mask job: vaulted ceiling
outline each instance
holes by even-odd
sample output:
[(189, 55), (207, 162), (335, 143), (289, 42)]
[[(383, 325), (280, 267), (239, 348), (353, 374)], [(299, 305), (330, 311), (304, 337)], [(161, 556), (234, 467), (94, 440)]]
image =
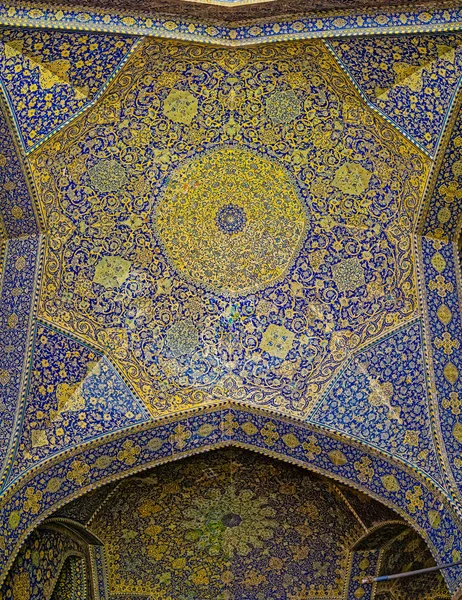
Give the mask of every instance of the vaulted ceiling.
[[(459, 109), (462, 56), (458, 8), (448, 4), (443, 12), (429, 5), (408, 10), (380, 8), (288, 17), (235, 26), (188, 23), (151, 6), (158, 19), (127, 12), (131, 6), (75, 9), (13, 5), (0, 10), (5, 28), (0, 31), (0, 79), (2, 94), (0, 185), (2, 191), (0, 377), (2, 504), (6, 517), (0, 547), (6, 571), (26, 534), (46, 515), (74, 495), (160, 461), (212, 447), (241, 444), (297, 462), (359, 488), (394, 508), (423, 534), (436, 558), (447, 563), (458, 558), (461, 544), (460, 499), (462, 426), (460, 416), (460, 276), (457, 248), (461, 220)], [(451, 593), (457, 590), (462, 574), (455, 568), (445, 574)], [(358, 33), (363, 37), (339, 37), (338, 31)], [(213, 38), (222, 45), (203, 44)], [(446, 33), (426, 31), (445, 27)]]
[[(388, 508), (358, 492), (301, 468), (240, 449), (224, 449), (159, 467), (98, 489), (75, 500), (58, 511), (26, 542), (8, 575), (3, 591), (5, 599), (15, 598), (40, 600), (85, 597), (85, 575), (88, 570), (79, 554), (91, 553), (93, 586), (106, 600), (164, 600), (192, 598), (229, 600), (253, 597), (259, 600), (270, 597), (295, 599), (350, 600), (380, 598), (384, 600), (449, 600), (441, 573), (383, 583), (375, 587), (361, 582), (365, 576), (434, 566), (434, 561), (424, 541)], [(92, 548), (86, 548), (76, 537), (77, 529), (83, 529), (94, 538)]]

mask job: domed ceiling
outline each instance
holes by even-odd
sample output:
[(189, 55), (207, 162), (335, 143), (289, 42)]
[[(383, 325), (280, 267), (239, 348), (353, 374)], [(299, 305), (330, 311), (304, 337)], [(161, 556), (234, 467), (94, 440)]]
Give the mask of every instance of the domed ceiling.
[[(460, 231), (459, 98), (462, 64), (457, 8), (440, 11), (429, 6), (404, 13), (376, 9), (317, 16), (318, 29), (330, 40), (315, 40), (304, 17), (292, 18), (285, 41), (275, 44), (248, 45), (277, 39), (283, 22), (268, 19), (259, 34), (250, 24), (240, 38), (232, 27), (197, 29), (184, 23), (125, 13), (120, 29), (114, 22), (123, 13), (10, 6), (0, 37), (0, 77), (3, 101), (1, 167), (3, 252), (0, 365), (3, 505), (6, 516), (0, 548), (8, 565), (31, 525), (75, 494), (156, 462), (219, 445), (242, 444), (306, 464), (385, 500), (422, 532), (439, 561), (457, 560), (460, 551), (459, 486), (462, 471), (460, 405), (460, 282), (456, 243)], [(366, 37), (338, 38), (332, 30), (353, 26)], [(399, 16), (404, 37), (382, 36)], [(458, 587), (461, 574), (455, 568), (445, 574), (452, 592)], [(202, 44), (206, 36), (221, 36), (222, 46)], [(453, 32), (426, 34), (437, 23)], [(161, 30), (183, 40), (150, 37)], [(63, 31), (72, 21), (77, 32)]]

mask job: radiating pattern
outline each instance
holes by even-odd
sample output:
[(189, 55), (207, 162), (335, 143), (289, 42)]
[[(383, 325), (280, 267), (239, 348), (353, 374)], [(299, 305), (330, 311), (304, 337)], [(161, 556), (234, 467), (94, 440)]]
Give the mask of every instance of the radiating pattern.
[(188, 597), (229, 599), (256, 598), (300, 598), (309, 593), (317, 597), (342, 598), (345, 581), (349, 575), (348, 543), (362, 532), (360, 525), (334, 487), (326, 481), (304, 471), (244, 451), (232, 450), (192, 459), (159, 469), (120, 484), (110, 502), (104, 505), (91, 524), (91, 529), (105, 542), (111, 600), (128, 597), (184, 598)]
[[(82, 445), (44, 463), (42, 467), (29, 473), (15, 489), (4, 497), (2, 507), (5, 517), (0, 529), (4, 544), (0, 548), (0, 558), (7, 569), (11, 563), (13, 554), (23, 536), (40, 518), (45, 511), (49, 514), (55, 508), (83, 493), (160, 463), (176, 460), (186, 455), (221, 447), (225, 444), (242, 446), (272, 455), (328, 474), (385, 502), (422, 532), (438, 560), (449, 563), (457, 553), (460, 527), (458, 518), (452, 506), (439, 489), (432, 485), (428, 477), (407, 466), (403, 466), (395, 458), (382, 455), (362, 444), (355, 444), (346, 437), (296, 421), (269, 415), (254, 409), (238, 407), (226, 408), (218, 406), (198, 414), (154, 423), (102, 438), (91, 444)], [(450, 591), (456, 590), (460, 580), (459, 570), (444, 572)], [(371, 515), (372, 523), (377, 519)]]
[[(414, 33), (407, 37), (351, 37), (326, 44), (318, 40), (237, 49), (117, 35), (113, 31), (155, 31), (186, 39), (227, 40), (230, 44), (348, 30), (357, 33), (388, 27), (446, 27), (458, 10), (411, 9), (384, 14), (374, 10), (360, 17), (355, 13), (234, 25), (191, 23), (182, 17), (124, 16), (82, 9), (28, 9), (17, 6), (0, 14), (2, 24), (15, 17), (38, 23), (42, 30), (8, 28), (0, 32), (0, 83), (13, 118), (0, 122), (0, 259), (0, 458), (8, 487), (0, 500), (0, 576), (4, 575), (21, 541), (42, 516), (83, 491), (94, 490), (82, 515), (74, 503), (62, 511), (83, 522), (92, 517), (100, 500), (99, 484), (183, 455), (227, 444), (240, 444), (324, 471), (385, 501), (424, 533), (439, 562), (458, 558), (461, 526), (453, 505), (462, 467), (460, 408), (460, 283), (456, 243), (460, 228), (460, 116), (449, 121), (454, 136), (440, 140), (460, 82), (462, 61), (460, 35)], [(278, 558), (301, 566), (290, 582), (259, 563), (255, 554), (276, 540), (269, 513), (242, 543), (231, 536), (245, 525), (237, 508), (242, 496), (229, 491), (222, 501), (234, 507), (211, 521), (197, 525), (203, 506), (188, 518), (211, 543), (200, 551), (224, 549), (214, 525), (225, 535), (228, 558), (255, 556), (238, 564), (230, 581), (217, 578), (212, 559), (205, 575), (196, 564), (182, 574), (193, 595), (207, 584), (218, 598), (220, 581), (234, 590), (236, 598), (253, 597), (261, 584), (267, 596), (297, 598), (311, 595), (304, 572), (321, 573), (313, 586), (325, 596), (341, 598), (339, 577), (286, 547)], [(350, 592), (356, 598), (370, 593), (358, 584), (365, 571), (376, 567), (375, 553), (352, 559), (355, 578)], [(364, 524), (376, 523), (361, 495), (346, 488), (340, 491)], [(258, 523), (262, 512), (282, 504), (260, 502), (256, 489), (250, 518)], [(77, 571), (66, 565), (54, 594), (64, 595)], [(181, 562), (195, 529), (191, 526), (171, 552)], [(458, 569), (444, 573), (452, 593), (462, 578)], [(419, 595), (412, 590), (381, 590), (381, 594)], [(155, 552), (172, 543), (159, 532)], [(101, 32), (64, 33), (64, 29), (87, 27)], [(29, 591), (26, 575), (20, 575), (20, 595)], [(440, 143), (433, 181), (426, 182)], [(141, 596), (150, 593), (142, 577), (138, 583)], [(62, 32), (43, 28), (56, 19)], [(172, 576), (170, 598), (179, 596)], [(263, 488), (271, 478), (258, 475)]]
[[(132, 59), (97, 105), (30, 156), (48, 232), (39, 316), (106, 353), (153, 413), (159, 415), (209, 402), (224, 395), (305, 417), (350, 353), (416, 314), (414, 270), (409, 234), (430, 165), (423, 154), (366, 106), (321, 42), (236, 51), (149, 41)], [(218, 179), (211, 173), (218, 160), (224, 161)], [(278, 205), (276, 191), (282, 192), (288, 201)], [(262, 202), (253, 204), (247, 197), (257, 194)], [(205, 210), (201, 197), (211, 200)]]

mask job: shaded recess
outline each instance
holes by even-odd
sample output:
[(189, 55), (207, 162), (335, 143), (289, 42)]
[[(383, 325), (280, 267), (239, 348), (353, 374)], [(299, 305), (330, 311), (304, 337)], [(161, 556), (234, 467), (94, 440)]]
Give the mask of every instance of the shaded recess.
[[(1, 600), (48, 600), (53, 592), (60, 578), (60, 574), (66, 578), (68, 574), (66, 563), (67, 557), (71, 555), (82, 556), (82, 547), (77, 541), (59, 532), (40, 529), (34, 532), (23, 547), (1, 590)], [(85, 566), (79, 563), (75, 566), (79, 572)], [(78, 600), (84, 600), (86, 596), (77, 596)], [(65, 569), (64, 573), (60, 570), (63, 565)], [(78, 572), (74, 571), (76, 577)]]
[[(116, 486), (105, 486), (96, 494), (86, 495), (60, 510), (59, 515), (80, 513), (89, 515), (86, 526), (102, 540), (107, 563), (107, 584), (110, 600), (132, 597), (148, 600), (161, 594), (174, 598), (199, 597), (203, 600), (280, 597), (296, 599), (312, 596), (341, 599), (347, 587), (352, 598), (369, 598), (370, 588), (359, 584), (361, 577), (375, 574), (380, 564), (381, 572), (433, 565), (433, 560), (422, 539), (388, 508), (360, 493), (304, 470), (241, 449), (226, 449), (150, 470), (122, 481)], [(404, 595), (405, 599), (427, 598), (450, 599), (440, 574), (424, 580), (415, 579), (411, 589), (415, 595)], [(355, 542), (370, 533), (370, 541), (368, 550), (352, 551)], [(394, 518), (394, 529), (385, 525)], [(382, 536), (373, 535), (382, 526)], [(385, 593), (389, 588), (378, 588)]]
[(79, 557), (68, 557), (65, 561), (52, 594), (51, 600), (85, 600), (88, 598), (85, 578), (85, 565), (83, 559)]
[[(381, 556), (379, 575), (405, 572), (432, 567), (435, 563), (423, 541), (414, 531), (408, 529), (402, 532), (384, 547)], [(420, 576), (382, 582), (377, 585), (375, 600), (392, 600), (396, 598), (400, 600), (445, 600), (450, 598), (440, 572)]]
[[(241, 6), (237, 0), (225, 0), (219, 5), (215, 5), (205, 2), (199, 2), (172, 0), (147, 0), (140, 5), (139, 0), (79, 0), (78, 5), (82, 7), (108, 10), (113, 11), (127, 11), (139, 14), (157, 14), (177, 16), (220, 22), (232, 22), (281, 17), (327, 10), (337, 10), (355, 9), (362, 10), (370, 8), (385, 8), (402, 7), (403, 3), (396, 0), (311, 0), (279, 0), (251, 3)], [(435, 4), (434, 0), (421, 0), (412, 4), (412, 9), (426, 8)], [(442, 9), (445, 5), (452, 6), (451, 2), (438, 2), (437, 6)], [(77, 6), (64, 2), (62, 3), (75, 10)], [(41, 5), (39, 1), (33, 0), (30, 5)]]

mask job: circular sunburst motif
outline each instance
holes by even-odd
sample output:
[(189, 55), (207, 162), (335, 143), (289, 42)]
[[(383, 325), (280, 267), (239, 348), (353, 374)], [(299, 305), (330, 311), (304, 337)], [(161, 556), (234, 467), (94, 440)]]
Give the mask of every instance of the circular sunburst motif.
[(231, 204), (229, 204), (221, 208), (218, 212), (216, 218), (216, 222), (219, 228), (226, 233), (233, 234), (243, 230), (246, 222), (245, 212), (241, 207)]
[(307, 223), (307, 216), (295, 182), (282, 165), (249, 150), (230, 146), (213, 149), (177, 169), (169, 180), (156, 207), (154, 218), (156, 232), (166, 254), (177, 271), (189, 281), (217, 292), (232, 295), (241, 295), (264, 288), (283, 278), (293, 261), (304, 239)]

